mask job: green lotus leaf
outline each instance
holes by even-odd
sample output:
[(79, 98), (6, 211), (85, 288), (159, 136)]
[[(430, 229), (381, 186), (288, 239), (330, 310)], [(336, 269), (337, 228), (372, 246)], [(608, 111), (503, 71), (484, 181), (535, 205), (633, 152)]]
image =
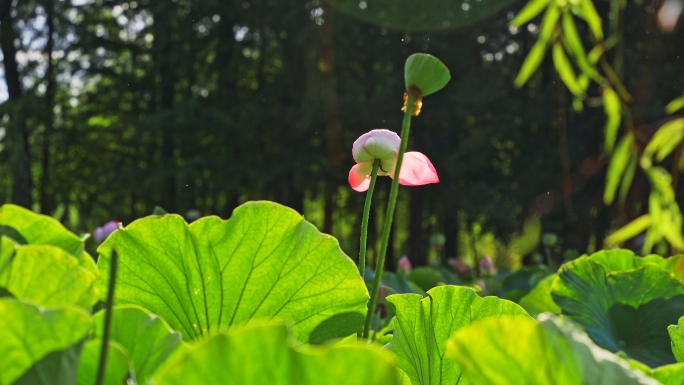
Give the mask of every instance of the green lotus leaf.
[(437, 58), (428, 54), (418, 53), (410, 55), (405, 64), (405, 83), (407, 91), (412, 86), (417, 87), (421, 92), (422, 97), (427, 96), (440, 90), (448, 83), (451, 77), (448, 68)]
[[(126, 384), (126, 380), (129, 376), (129, 356), (126, 349), (116, 342), (110, 340), (108, 350), (103, 385), (119, 385)], [(92, 385), (96, 383), (96, 379), (101, 351), (102, 343), (100, 339), (86, 341), (81, 354), (78, 370), (77, 385)]]
[(678, 321), (677, 325), (668, 325), (668, 333), (670, 337), (671, 341), (671, 346), (672, 350), (677, 362), (684, 362), (684, 317), (680, 317)]
[(551, 295), (551, 288), (553, 283), (557, 277), (557, 274), (552, 274), (541, 281), (527, 294), (520, 299), (518, 303), (522, 307), (533, 317), (545, 312), (554, 314), (558, 314), (562, 311), (554, 301)]
[[(559, 278), (553, 283), (551, 291), (554, 301), (562, 308), (562, 313), (582, 325), (596, 344), (613, 352), (623, 351), (628, 357), (643, 362), (652, 368), (675, 362), (667, 332), (668, 325), (676, 323), (678, 319), (684, 312), (684, 285), (673, 274), (651, 263), (635, 262), (631, 264), (617, 263), (611, 260), (608, 268), (604, 267), (601, 258), (592, 257), (579, 258), (562, 266), (559, 273)], [(633, 267), (641, 265), (635, 269), (620, 271), (619, 266)]]
[[(115, 341), (123, 347), (130, 355), (130, 360), (137, 378), (141, 383), (145, 383), (169, 356), (173, 354), (181, 342), (181, 335), (170, 329), (163, 320), (140, 307), (128, 305), (114, 307), (112, 313), (112, 321), (110, 335), (110, 341)], [(93, 338), (102, 338), (105, 312), (99, 312), (93, 316)]]
[(402, 31), (434, 31), (457, 28), (466, 26), (494, 15), (509, 5), (513, 4), (513, 0), (482, 0), (475, 2), (464, 3), (441, 0), (435, 0), (428, 2), (419, 2), (407, 0), (377, 0), (371, 1), (345, 0), (334, 0), (330, 3), (338, 10), (344, 13), (367, 22)]
[(422, 290), (427, 291), (434, 287), (447, 283), (445, 275), (439, 270), (431, 267), (418, 267), (412, 270), (407, 276), (408, 279), (418, 285)]
[(659, 381), (663, 385), (680, 385), (684, 384), (684, 364), (671, 364), (656, 368), (650, 371), (649, 375)]
[(458, 331), (447, 341), (447, 356), (456, 361), (463, 369), (471, 384), (506, 385), (533, 384), (574, 385), (609, 385), (618, 384), (625, 385), (640, 384), (657, 385), (658, 382), (636, 369), (631, 368), (625, 360), (595, 345), (582, 330), (571, 322), (549, 314), (544, 314), (539, 317), (539, 322), (527, 317), (492, 317), (475, 323)]
[(440, 286), (427, 291), (428, 297), (424, 298), (416, 294), (404, 294), (391, 296), (386, 299), (395, 307), (394, 334), (387, 348), (396, 355), (399, 368), (404, 371), (414, 384), (449, 384), (466, 383), (459, 365), (452, 361), (444, 358), (446, 341), (456, 331), (478, 320), (505, 315), (527, 316), (526, 312), (514, 303), (494, 297), (481, 298), (472, 289), (458, 286)]
[(68, 230), (57, 220), (49, 216), (38, 214), (19, 206), (11, 204), (0, 205), (0, 235), (4, 235), (13, 239), (18, 243), (23, 244), (52, 245), (60, 248), (74, 256), (79, 257), (83, 254), (84, 248), (84, 243), (79, 237)]
[(74, 385), (77, 380), (77, 375), (79, 364), (80, 355), (83, 347), (83, 343), (79, 342), (65, 349), (51, 352), (39, 360), (18, 378), (12, 385)]
[(624, 249), (618, 249), (614, 250), (603, 250), (592, 254), (589, 258), (603, 265), (607, 273), (619, 271), (633, 270), (648, 264), (657, 266), (665, 270), (674, 274), (679, 280), (684, 280), (684, 255), (679, 255), (668, 258), (664, 258), (658, 255), (649, 255), (645, 257), (636, 257), (633, 251)]
[[(90, 318), (86, 312), (76, 307), (68, 307), (49, 309), (40, 308), (32, 304), (9, 298), (0, 298), (0, 358), (0, 385), (11, 385), (52, 352), (64, 351), (84, 338), (90, 327)], [(50, 358), (50, 362), (42, 362), (45, 368), (55, 367), (54, 363), (62, 363), (62, 357), (57, 353)], [(66, 372), (59, 375), (69, 377)], [(69, 369), (65, 366), (63, 370)]]
[[(74, 305), (90, 309), (97, 301), (99, 296), (95, 288), (97, 277), (80, 265), (78, 260), (58, 247), (46, 245), (28, 245), (15, 247), (12, 257), (7, 258), (4, 269), (0, 269), (0, 287), (5, 289), (16, 298), (29, 301), (45, 307), (55, 307), (69, 305)], [(6, 250), (6, 238), (2, 237), (2, 249)], [(2, 260), (2, 252), (0, 252), (0, 264)]]
[(155, 383), (159, 385), (183, 385), (192, 384), (215, 385), (271, 384), (288, 385), (306, 385), (310, 384), (343, 385), (394, 385), (398, 383), (398, 373), (393, 365), (390, 357), (377, 348), (366, 344), (346, 345), (300, 349), (293, 347), (288, 341), (288, 330), (283, 324), (267, 324), (254, 322), (245, 326), (232, 329), (226, 334), (220, 333), (198, 343), (186, 352), (178, 356), (176, 361), (158, 374)]
[(178, 215), (152, 216), (138, 220), (111, 235), (99, 248), (100, 258), (97, 264), (103, 278), (100, 282), (102, 289), (107, 286), (112, 248), (116, 247), (120, 260), (115, 300), (115, 304), (136, 304), (161, 317), (187, 341), (254, 318), (280, 318), (292, 324), (295, 338), (300, 343), (317, 343), (334, 338), (340, 338), (360, 331), (363, 324), (368, 293), (355, 265), (341, 250), (334, 237), (322, 234), (294, 210), (269, 202), (249, 202), (237, 208), (229, 221), (214, 216), (202, 218), (189, 225)]

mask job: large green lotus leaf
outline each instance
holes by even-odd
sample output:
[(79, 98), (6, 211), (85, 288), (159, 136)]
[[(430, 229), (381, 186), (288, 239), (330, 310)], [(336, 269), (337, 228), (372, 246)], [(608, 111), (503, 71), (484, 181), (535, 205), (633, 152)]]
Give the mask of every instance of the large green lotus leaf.
[(400, 0), (335, 0), (330, 3), (337, 9), (342, 12), (365, 21), (387, 27), (404, 31), (434, 31), (462, 27), (481, 20), (493, 15), (514, 2), (513, 0), (481, 0), (474, 2), (458, 2), (442, 0), (422, 1)]
[(642, 384), (655, 385), (659, 383), (638, 370), (632, 368), (625, 360), (595, 345), (581, 329), (570, 322), (549, 314), (544, 314), (539, 317), (540, 323), (528, 317), (493, 317), (475, 323), (458, 331), (447, 341), (447, 355), (461, 366), (467, 377), (473, 384), (504, 385), (534, 384), (565, 385), (608, 385), (619, 384), (623, 385)]
[(71, 346), (78, 343), (87, 333), (91, 323), (88, 314), (76, 307), (69, 307), (50, 309), (42, 309), (32, 304), (9, 298), (0, 298), (0, 385), (7, 385), (11, 384), (50, 353), (66, 349)]
[(558, 279), (553, 283), (551, 292), (555, 302), (561, 307), (562, 313), (582, 325), (594, 342), (600, 346), (613, 352), (623, 351), (629, 357), (640, 361), (652, 367), (660, 366), (675, 362), (670, 346), (670, 341), (666, 331), (668, 325), (676, 323), (679, 317), (684, 314), (684, 285), (671, 273), (662, 269), (654, 264), (645, 264), (636, 269), (606, 273), (604, 266), (591, 257), (584, 257), (568, 263), (561, 268)]
[(680, 385), (684, 384), (684, 364), (672, 364), (670, 365), (662, 366), (652, 370), (649, 374), (663, 385)]
[(41, 245), (16, 246), (14, 254), (4, 269), (0, 270), (0, 286), (17, 298), (29, 301), (45, 307), (55, 307), (69, 305), (75, 305), (87, 308), (92, 307), (97, 301), (99, 296), (95, 287), (97, 277), (87, 270), (81, 267), (78, 260), (61, 249), (54, 246)]
[(637, 257), (632, 250), (618, 249), (613, 250), (603, 250), (592, 254), (589, 258), (594, 261), (600, 263), (604, 268), (607, 273), (621, 271), (632, 270), (648, 264), (655, 265), (665, 270), (674, 274), (681, 280), (684, 280), (684, 255), (679, 255), (668, 258), (664, 258), (657, 255), (651, 255), (644, 257)]
[(0, 205), (0, 235), (5, 235), (14, 239), (17, 243), (24, 244), (40, 244), (56, 246), (77, 257), (82, 256), (84, 249), (84, 243), (80, 238), (65, 228), (60, 222), (53, 218), (45, 215), (38, 214), (19, 206), (11, 204)]
[(518, 303), (524, 309), (532, 316), (536, 316), (542, 313), (546, 312), (554, 314), (558, 314), (562, 311), (554, 301), (551, 295), (551, 287), (557, 276), (557, 274), (553, 274), (548, 276), (541, 281), (527, 294), (520, 299)]
[(446, 340), (456, 331), (478, 320), (505, 315), (527, 316), (526, 312), (514, 303), (494, 297), (481, 298), (472, 289), (456, 286), (441, 286), (427, 291), (428, 297), (424, 298), (416, 294), (406, 294), (389, 296), (387, 300), (395, 307), (396, 315), (394, 322), (395, 329), (392, 339), (386, 347), (396, 355), (399, 368), (406, 372), (413, 384), (467, 384), (466, 379), (462, 378), (461, 368), (454, 362), (444, 358)]
[[(129, 355), (125, 348), (116, 342), (110, 340), (109, 344), (103, 385), (121, 385), (126, 384), (126, 380), (129, 376)], [(96, 383), (97, 374), (102, 344), (100, 339), (86, 341), (80, 359), (76, 385), (92, 385)]]
[(684, 362), (684, 317), (679, 317), (677, 325), (669, 325), (667, 330), (671, 340), (671, 345), (672, 351), (678, 363), (679, 362)]
[(80, 342), (63, 350), (55, 351), (48, 354), (37, 362), (19, 378), (11, 385), (74, 385), (77, 380), (77, 374), (79, 362), (79, 358), (84, 344)]
[[(145, 383), (168, 357), (178, 348), (181, 341), (181, 335), (169, 328), (163, 320), (140, 307), (129, 305), (113, 307), (110, 341), (115, 341), (123, 346), (129, 354), (136, 376), (141, 383)], [(93, 318), (94, 329), (92, 336), (96, 338), (102, 338), (105, 312), (101, 311), (95, 314)]]
[(237, 208), (230, 220), (224, 221), (217, 217), (205, 217), (189, 225), (178, 215), (153, 216), (138, 220), (111, 235), (99, 248), (100, 257), (98, 264), (102, 276), (101, 287), (106, 287), (112, 249), (116, 246), (120, 261), (115, 300), (119, 304), (137, 304), (162, 317), (173, 329), (181, 332), (184, 339), (190, 340), (253, 318), (280, 318), (292, 324), (296, 341), (316, 343), (353, 334), (362, 329), (368, 293), (355, 265), (341, 250), (334, 237), (322, 234), (294, 210), (271, 202), (249, 202)]
[(287, 328), (281, 324), (250, 323), (246, 326), (233, 329), (226, 334), (219, 333), (201, 342), (178, 357), (176, 361), (158, 374), (155, 383), (159, 385), (183, 385), (192, 384), (215, 385), (249, 385), (253, 384), (306, 385), (312, 384), (341, 385), (394, 385), (398, 383), (398, 374), (389, 356), (377, 348), (365, 344), (299, 349), (292, 346), (288, 341)]

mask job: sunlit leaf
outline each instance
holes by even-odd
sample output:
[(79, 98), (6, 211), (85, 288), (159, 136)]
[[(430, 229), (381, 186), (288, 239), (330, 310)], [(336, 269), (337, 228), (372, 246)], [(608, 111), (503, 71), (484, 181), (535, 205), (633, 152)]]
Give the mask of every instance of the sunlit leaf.
[(198, 343), (179, 356), (176, 361), (165, 370), (159, 373), (155, 382), (159, 385), (183, 385), (192, 384), (215, 385), (271, 384), (288, 385), (317, 385), (324, 384), (337, 385), (398, 385), (398, 374), (389, 356), (376, 347), (360, 343), (356, 345), (341, 345), (330, 347), (301, 350), (289, 345), (285, 326), (280, 325), (256, 323), (230, 330), (228, 334), (220, 333)]
[(545, 9), (550, 2), (550, 0), (530, 0), (520, 11), (511, 22), (511, 26), (519, 27), (528, 22), (535, 17)]
[[(599, 74), (595, 69), (588, 61), (581, 39), (572, 16), (570, 12), (563, 12), (561, 23), (563, 30), (563, 34), (562, 36), (570, 54), (574, 57), (578, 66), (585, 75), (599, 82), (603, 80)], [(580, 84), (580, 85), (583, 91), (587, 87)]]
[(29, 301), (47, 307), (54, 307), (68, 305), (74, 305), (89, 309), (97, 302), (99, 295), (95, 287), (97, 279), (92, 273), (80, 266), (78, 260), (61, 249), (54, 246), (42, 245), (29, 245), (17, 247), (9, 265), (0, 271), (0, 287), (4, 288), (16, 298)]
[(561, 15), (561, 11), (556, 4), (552, 4), (554, 5), (549, 6), (542, 19), (539, 29), (539, 40), (546, 42), (548, 42), (552, 36), (553, 32), (557, 25), (559, 19)]
[(557, 6), (554, 5), (549, 7), (545, 13), (540, 26), (540, 31), (539, 38), (530, 51), (524, 61), (514, 83), (516, 87), (522, 87), (534, 73), (543, 60), (549, 40), (560, 16), (560, 11)]
[[(103, 385), (121, 385), (126, 383), (126, 380), (129, 376), (129, 359), (127, 350), (115, 341), (109, 342), (107, 359)], [(87, 341), (84, 345), (79, 364), (77, 385), (92, 385), (96, 383), (96, 380), (101, 351), (102, 341), (98, 339)]]
[[(89, 315), (84, 311), (75, 307), (70, 307), (50, 309), (42, 309), (32, 304), (9, 298), (0, 298), (0, 358), (0, 384), (11, 384), (42, 359), (50, 353), (64, 350), (77, 343), (85, 336), (90, 326)], [(61, 361), (61, 357), (53, 356), (57, 360)]]
[(417, 87), (421, 92), (421, 96), (427, 96), (442, 89), (449, 81), (451, 77), (449, 70), (439, 59), (431, 55), (419, 53), (417, 54), (412, 54), (407, 60), (405, 64), (405, 84), (407, 92), (411, 86)]
[[(354, 264), (342, 251), (334, 237), (322, 234), (294, 210), (269, 202), (249, 202), (237, 208), (230, 219), (225, 221), (213, 216), (200, 219), (189, 225), (178, 215), (152, 216), (138, 220), (111, 235), (99, 248), (100, 258), (98, 262), (102, 277), (108, 277), (112, 247), (116, 247), (120, 259), (115, 304), (137, 304), (160, 316), (187, 341), (254, 318), (280, 318), (293, 324), (296, 340), (300, 343), (317, 342), (344, 337), (361, 330), (368, 298), (367, 289)], [(107, 282), (103, 279), (101, 285), (104, 293)]]
[(557, 276), (557, 274), (553, 274), (548, 276), (538, 283), (530, 292), (520, 299), (519, 304), (524, 309), (532, 316), (536, 316), (545, 312), (556, 314), (560, 314), (561, 310), (555, 303), (551, 295), (551, 287)]
[(668, 331), (671, 341), (672, 350), (677, 362), (684, 362), (684, 317), (680, 317), (678, 321), (677, 325), (672, 325), (668, 326)]
[(457, 384), (462, 375), (460, 367), (452, 361), (444, 359), (446, 340), (457, 330), (479, 320), (504, 315), (528, 316), (526, 312), (514, 303), (494, 297), (480, 298), (472, 289), (456, 286), (439, 286), (428, 291), (428, 297), (424, 298), (416, 294), (391, 295), (387, 300), (395, 307), (394, 334), (387, 348), (396, 354), (399, 368), (405, 372), (414, 384)]
[(572, 66), (564, 52), (562, 45), (557, 41), (553, 46), (552, 52), (554, 64), (560, 78), (570, 91), (576, 96), (582, 98), (584, 97), (584, 93), (577, 81)]
[[(74, 256), (79, 257), (83, 254), (84, 247), (83, 242), (80, 238), (66, 229), (60, 222), (49, 216), (37, 214), (31, 211), (19, 206), (11, 204), (6, 204), (0, 207), (0, 226), (10, 227), (20, 234), (24, 241), (15, 239), (18, 243), (33, 244), (42, 244), (55, 246), (61, 248)], [(10, 234), (3, 231), (1, 234), (11, 236)]]
[[(110, 341), (115, 341), (123, 347), (130, 355), (130, 360), (137, 378), (143, 383), (151, 378), (154, 373), (174, 352), (181, 342), (181, 336), (166, 325), (164, 321), (140, 307), (128, 305), (129, 306), (117, 306), (113, 308)], [(93, 316), (93, 338), (102, 338), (105, 312), (99, 312)]]
[(447, 355), (461, 365), (470, 384), (504, 385), (537, 384), (569, 385), (658, 384), (658, 382), (648, 377), (640, 371), (630, 367), (626, 361), (596, 346), (580, 328), (567, 320), (547, 314), (539, 316), (539, 322), (526, 317), (494, 317), (473, 324), (458, 331), (447, 343)]

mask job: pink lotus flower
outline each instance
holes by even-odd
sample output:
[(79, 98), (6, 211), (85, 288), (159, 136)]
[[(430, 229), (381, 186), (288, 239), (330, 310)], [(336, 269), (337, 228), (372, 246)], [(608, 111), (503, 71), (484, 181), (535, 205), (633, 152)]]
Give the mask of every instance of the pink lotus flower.
[(411, 272), (412, 266), (410, 261), (406, 255), (403, 255), (398, 262), (398, 264), (397, 271), (401, 273), (407, 274)]
[[(381, 161), (377, 176), (388, 176), (393, 177), (401, 141), (400, 137), (394, 132), (384, 129), (375, 129), (361, 136), (354, 142), (352, 151), (353, 157), (357, 164), (350, 170), (348, 179), (350, 186), (355, 190), (361, 192), (368, 190), (374, 161), (377, 159)], [(428, 158), (420, 152), (405, 152), (399, 178), (399, 183), (408, 186), (415, 186), (435, 183), (439, 182), (438, 176), (434, 167)]]
[(477, 281), (476, 286), (480, 287), (481, 291), (481, 295), (485, 295), (484, 296), (488, 295), (487, 286), (484, 280), (481, 279)]
[(102, 226), (95, 229), (92, 234), (95, 241), (99, 243), (103, 241), (112, 233), (118, 229), (118, 221), (114, 220), (108, 222)]

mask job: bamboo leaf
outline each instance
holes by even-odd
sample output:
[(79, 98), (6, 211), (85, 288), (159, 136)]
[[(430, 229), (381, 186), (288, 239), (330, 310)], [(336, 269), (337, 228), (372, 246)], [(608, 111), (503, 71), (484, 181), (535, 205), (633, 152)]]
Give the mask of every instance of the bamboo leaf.
[(535, 44), (530, 51), (522, 65), (520, 70), (514, 82), (515, 86), (519, 88), (523, 86), (529, 79), (539, 66), (543, 60), (545, 54), (546, 48), (546, 42), (539, 39)]
[(625, 201), (633, 180), (635, 174), (637, 163), (637, 157), (631, 157), (630, 161), (625, 172), (622, 180), (620, 185), (619, 196), (619, 203), (623, 205)]
[(606, 87), (603, 91), (603, 98), (604, 110), (607, 117), (605, 128), (605, 136), (604, 151), (609, 154), (612, 151), (615, 144), (617, 134), (621, 121), (621, 102), (616, 92), (612, 88)]
[(651, 226), (652, 220), (651, 216), (648, 213), (639, 217), (616, 231), (609, 236), (605, 239), (605, 243), (611, 245), (618, 245), (628, 240), (645, 231)]
[(612, 156), (607, 170), (606, 183), (604, 194), (604, 203), (607, 205), (611, 204), (614, 200), (617, 188), (630, 160), (631, 152), (632, 139), (631, 135), (626, 135), (620, 142)]
[(549, 4), (550, 0), (532, 0), (527, 3), (511, 22), (511, 26), (519, 27), (528, 22), (539, 14)]
[(684, 108), (684, 95), (673, 100), (669, 103), (666, 105), (665, 110), (667, 114), (672, 114), (677, 111), (683, 108)]
[(585, 21), (588, 23), (589, 27), (597, 40), (603, 40), (602, 21), (595, 8), (591, 0), (580, 0), (580, 4), (582, 8), (582, 15)]
[(580, 98), (584, 98), (584, 93), (577, 81), (571, 64), (566, 56), (562, 46), (560, 43), (556, 42), (553, 47), (553, 59), (555, 67), (561, 79), (571, 92), (576, 96)]
[(555, 5), (550, 6), (545, 13), (540, 25), (540, 33), (539, 40), (548, 41), (551, 37), (560, 17), (561, 13), (560, 9)]

